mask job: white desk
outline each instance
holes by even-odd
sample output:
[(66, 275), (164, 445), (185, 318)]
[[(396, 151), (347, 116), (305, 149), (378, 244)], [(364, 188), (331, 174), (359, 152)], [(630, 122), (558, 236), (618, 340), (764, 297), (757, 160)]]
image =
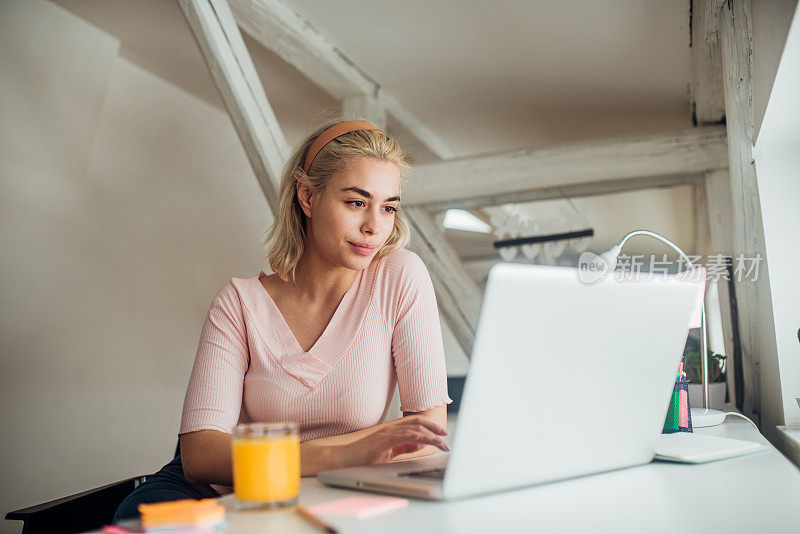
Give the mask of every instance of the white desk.
[[(662, 532), (671, 534), (697, 532), (709, 533), (800, 532), (800, 471), (771, 446), (768, 451), (707, 464), (691, 465), (656, 462), (643, 466), (499, 494), (444, 503), (412, 500), (408, 508), (361, 520), (328, 516), (322, 518), (343, 533), (428, 533), (587, 532), (595, 533)], [(239, 512), (234, 509), (233, 495), (220, 498), (228, 510), (228, 534), (247, 534), (278, 532), (285, 534), (320, 532), (294, 514), (285, 512)], [(300, 503), (306, 506), (363, 493), (324, 486), (315, 479), (305, 478), (301, 482)], [(717, 427), (695, 430), (701, 433), (768, 443), (749, 423), (729, 417), (726, 423)]]

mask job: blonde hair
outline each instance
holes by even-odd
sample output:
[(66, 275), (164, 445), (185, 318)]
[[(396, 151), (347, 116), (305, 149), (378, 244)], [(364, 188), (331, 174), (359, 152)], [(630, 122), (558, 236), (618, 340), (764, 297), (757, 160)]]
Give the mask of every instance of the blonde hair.
[[(303, 171), (302, 166), (309, 148), (320, 134), (338, 121), (327, 124), (306, 138), (290, 157), (282, 173), (279, 195), (279, 206), (272, 226), (268, 229), (265, 241), (267, 262), (275, 273), (284, 281), (294, 280), (296, 267), (305, 249), (307, 238), (305, 226), (306, 217), (297, 199), (297, 182), (304, 178), (315, 193), (323, 193), (331, 180), (343, 167), (347, 161), (361, 157), (369, 157), (398, 164), (403, 182), (410, 167), (406, 154), (397, 141), (379, 130), (360, 130), (341, 135), (330, 142), (317, 154), (307, 174)], [(395, 217), (393, 230), (376, 257), (384, 256), (407, 245), (410, 234), (402, 209), (398, 207)]]

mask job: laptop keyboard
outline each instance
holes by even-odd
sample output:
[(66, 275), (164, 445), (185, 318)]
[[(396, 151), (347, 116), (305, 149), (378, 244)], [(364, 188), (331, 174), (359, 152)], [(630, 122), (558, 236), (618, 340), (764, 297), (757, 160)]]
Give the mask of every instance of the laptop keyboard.
[(446, 468), (435, 468), (431, 469), (428, 469), (404, 473), (399, 476), (403, 476), (413, 478), (421, 478), (433, 480), (443, 480)]

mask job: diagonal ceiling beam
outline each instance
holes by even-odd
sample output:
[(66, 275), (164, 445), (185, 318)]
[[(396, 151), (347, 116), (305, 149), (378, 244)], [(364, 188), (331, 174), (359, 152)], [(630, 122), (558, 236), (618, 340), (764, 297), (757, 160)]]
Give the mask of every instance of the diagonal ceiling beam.
[(361, 70), (351, 61), (304, 17), (279, 0), (230, 0), (231, 9), (240, 27), (258, 42), (281, 57), (296, 68), (333, 97), (339, 100), (361, 94), (376, 95), (379, 85)]
[(465, 268), (461, 260), (429, 213), (419, 208), (409, 207), (404, 210), (408, 218), (412, 233), (411, 245), (413, 250), (418, 254), (428, 268), (437, 294), (437, 303), (454, 336), (464, 350), (466, 357), (470, 357), (478, 320), (482, 298), (482, 293)]
[(439, 157), (445, 159), (453, 156), (452, 149), (421, 121), (412, 114), (395, 98), (330, 41), (304, 16), (278, 0), (230, 0), (231, 9), (241, 29), (266, 48), (277, 54), (338, 101), (343, 101), (355, 96), (366, 95), (376, 97), (387, 112), (406, 130), (422, 142)]
[(606, 182), (618, 182), (618, 190), (641, 188), (642, 180), (649, 187), (659, 187), (661, 177), (665, 186), (675, 185), (676, 176), (700, 174), (728, 166), (726, 130), (724, 126), (711, 126), (674, 132), (642, 135), (633, 137), (605, 139), (559, 146), (554, 148), (520, 150), (451, 160), (421, 165), (415, 169), (415, 186), (405, 195), (409, 204), (455, 207), (461, 202), (465, 205), (489, 204), (494, 197), (507, 202), (514, 202), (514, 196), (548, 189), (569, 188), (572, 195), (580, 196), (582, 187), (590, 189)]
[(261, 83), (226, 0), (179, 0), (180, 6), (202, 53), (211, 74), (230, 115), (271, 211), (277, 213), (279, 201), (277, 192), (282, 167), (289, 153), (285, 138), (265, 94)]
[(693, 0), (690, 4), (691, 33), (690, 37), (691, 59), (690, 97), (692, 108), (692, 117), (695, 125), (701, 125), (721, 123), (725, 117), (725, 107), (721, 49), (718, 34), (721, 6), (725, 0)]

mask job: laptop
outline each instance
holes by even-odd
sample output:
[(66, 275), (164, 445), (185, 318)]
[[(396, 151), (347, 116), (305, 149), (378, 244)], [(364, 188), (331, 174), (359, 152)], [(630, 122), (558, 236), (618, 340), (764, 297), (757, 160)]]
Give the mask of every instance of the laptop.
[(499, 263), (490, 270), (457, 424), (451, 440), (451, 452), (411, 460), (318, 472), (317, 479), (329, 485), (436, 500), (447, 500), (513, 489), (650, 463), (662, 430), (691, 317), (703, 287), (703, 281), (656, 278), (649, 281), (622, 281), (609, 277), (591, 284), (580, 282), (576, 268)]

